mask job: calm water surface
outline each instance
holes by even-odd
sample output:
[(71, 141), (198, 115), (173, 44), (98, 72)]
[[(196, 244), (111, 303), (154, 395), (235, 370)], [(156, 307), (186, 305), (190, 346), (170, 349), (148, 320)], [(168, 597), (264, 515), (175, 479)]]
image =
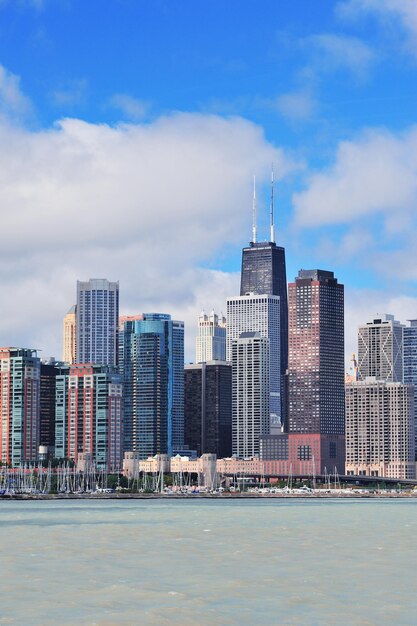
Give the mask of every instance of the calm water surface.
[(37, 625), (96, 624), (102, 626), (122, 624), (159, 625), (197, 625), (353, 624), (368, 625), (417, 624), (417, 502), (404, 500), (388, 501), (290, 500), (222, 501), (128, 501), (86, 501), (0, 502), (0, 624)]

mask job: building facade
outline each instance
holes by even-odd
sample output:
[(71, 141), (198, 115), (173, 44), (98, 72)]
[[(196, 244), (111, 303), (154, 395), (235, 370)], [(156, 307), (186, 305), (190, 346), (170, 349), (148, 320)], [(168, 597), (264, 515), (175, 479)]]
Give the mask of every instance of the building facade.
[(403, 370), (404, 382), (405, 384), (414, 385), (414, 404), (415, 426), (415, 434), (416, 438), (415, 443), (415, 459), (417, 462), (417, 319), (408, 320), (408, 325), (405, 326), (403, 330)]
[(90, 455), (98, 467), (112, 471), (119, 471), (123, 461), (122, 438), (123, 388), (120, 376), (109, 367), (91, 364), (77, 364), (63, 369), (56, 377), (55, 438), (55, 456), (59, 459), (71, 459), (77, 462), (80, 455)]
[(197, 456), (207, 453), (214, 453), (218, 458), (229, 457), (232, 453), (232, 365), (223, 361), (210, 361), (212, 362), (185, 365), (184, 378), (184, 434), (186, 446), (197, 452)]
[(344, 288), (337, 280), (332, 272), (320, 270), (301, 270), (294, 282), (289, 284), (289, 363), (288, 367), (289, 419), (290, 449), (293, 443), (295, 447), (291, 453), (294, 463), (303, 460), (311, 462), (313, 455), (317, 473), (336, 469), (340, 475), (344, 473), (344, 310)]
[(125, 427), (124, 442), (125, 450), (139, 451), (141, 459), (157, 454), (172, 454), (183, 449), (184, 445), (184, 326), (183, 322), (171, 320), (171, 315), (151, 313), (143, 315), (143, 320), (127, 321), (124, 327), (124, 364), (125, 398), (124, 407)]
[(65, 316), (63, 322), (63, 361), (71, 365), (76, 362), (76, 305), (73, 305)]
[(270, 395), (269, 384), (270, 340), (257, 332), (242, 332), (240, 337), (232, 341), (232, 451), (234, 455), (240, 458), (252, 457), (260, 454), (260, 436), (268, 433), (270, 429)]
[[(280, 336), (279, 344), (280, 400), (281, 407), (279, 412), (281, 423), (286, 424), (287, 398), (287, 381), (286, 374), (288, 366), (288, 311), (287, 288), (285, 249), (273, 242), (254, 242), (243, 249), (242, 254), (241, 281), (240, 296), (269, 294), (279, 297), (279, 314), (280, 326), (279, 330)], [(260, 329), (253, 328), (241, 330), (251, 330), (255, 331)], [(271, 240), (273, 237), (273, 226), (271, 232)]]
[(239, 338), (242, 333), (249, 332), (259, 332), (261, 336), (269, 339), (269, 353), (270, 357), (268, 365), (269, 375), (269, 408), (270, 412), (268, 432), (275, 433), (281, 431), (282, 419), (281, 387), (280, 346), (281, 335), (280, 324), (280, 297), (272, 295), (253, 295), (232, 297), (227, 299), (227, 360), (232, 362), (233, 342)]
[(35, 463), (38, 457), (39, 437), (40, 379), (40, 360), (36, 355), (36, 350), (20, 348), (0, 348), (0, 460), (4, 463), (16, 467), (24, 463)]
[(363, 381), (346, 383), (346, 474), (351, 475), (358, 475), (404, 479), (415, 479), (414, 439), (415, 435), (414, 412), (414, 390), (412, 386), (399, 383), (386, 382), (375, 377), (369, 377)]
[(403, 326), (390, 315), (385, 314), (374, 317), (371, 321), (359, 326), (358, 331), (358, 369), (359, 379), (362, 380), (374, 376), (390, 382), (403, 382)]
[(41, 362), (40, 369), (40, 401), (39, 424), (39, 445), (46, 449), (48, 456), (53, 456), (55, 449), (55, 419), (56, 397), (56, 376), (61, 372), (63, 363), (61, 367), (51, 362)]
[(119, 311), (119, 282), (110, 282), (105, 279), (91, 279), (86, 282), (77, 281), (76, 330), (76, 363), (91, 363), (116, 367), (118, 359), (118, 333)]
[(215, 360), (226, 361), (226, 320), (224, 316), (219, 317), (212, 309), (211, 315), (206, 315), (203, 311), (200, 315), (198, 321), (198, 334), (196, 340), (196, 363), (208, 362)]

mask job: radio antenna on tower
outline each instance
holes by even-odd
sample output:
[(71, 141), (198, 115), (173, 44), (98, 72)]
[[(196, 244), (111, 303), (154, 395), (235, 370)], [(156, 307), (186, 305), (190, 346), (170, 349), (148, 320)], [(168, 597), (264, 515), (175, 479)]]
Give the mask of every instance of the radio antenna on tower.
[(274, 216), (274, 177), (273, 164), (271, 167), (271, 191), (270, 214), (270, 241), (271, 243), (275, 243), (275, 239)]
[(256, 224), (256, 178), (254, 174), (253, 181), (253, 213), (252, 234), (252, 243), (256, 243), (257, 239)]

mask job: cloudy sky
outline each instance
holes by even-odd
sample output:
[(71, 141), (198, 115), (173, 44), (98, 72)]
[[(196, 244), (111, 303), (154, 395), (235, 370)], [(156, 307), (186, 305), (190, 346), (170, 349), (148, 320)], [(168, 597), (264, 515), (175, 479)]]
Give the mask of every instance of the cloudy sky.
[(61, 356), (62, 317), (74, 302), (76, 280), (99, 276), (120, 281), (121, 313), (163, 311), (186, 321), (186, 358), (193, 361), (196, 318), (201, 309), (224, 311), (226, 297), (238, 293), (241, 248), (250, 239), (252, 176), (258, 180), (259, 237), (267, 235), (270, 167), (273, 162), (277, 181), (277, 242), (286, 247), (288, 281), (302, 268), (332, 269), (346, 288), (346, 352), (355, 350), (356, 326), (377, 312), (393, 313), (401, 321), (417, 316), (417, 6), (416, 0), (262, 0), (105, 0), (0, 0), (0, 266), (0, 344), (39, 347), (42, 356)]

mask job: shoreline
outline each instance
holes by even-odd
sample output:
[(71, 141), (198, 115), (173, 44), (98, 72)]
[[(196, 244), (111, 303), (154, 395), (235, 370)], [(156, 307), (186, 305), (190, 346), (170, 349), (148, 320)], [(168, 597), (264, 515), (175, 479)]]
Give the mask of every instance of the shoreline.
[(214, 494), (206, 493), (184, 494), (139, 493), (83, 494), (72, 493), (68, 494), (4, 494), (0, 495), (0, 500), (6, 501), (11, 500), (27, 501), (60, 500), (185, 500), (209, 500), (272, 499), (417, 499), (417, 493), (348, 493), (333, 493), (325, 492), (323, 493), (292, 493), (274, 494), (230, 493)]

